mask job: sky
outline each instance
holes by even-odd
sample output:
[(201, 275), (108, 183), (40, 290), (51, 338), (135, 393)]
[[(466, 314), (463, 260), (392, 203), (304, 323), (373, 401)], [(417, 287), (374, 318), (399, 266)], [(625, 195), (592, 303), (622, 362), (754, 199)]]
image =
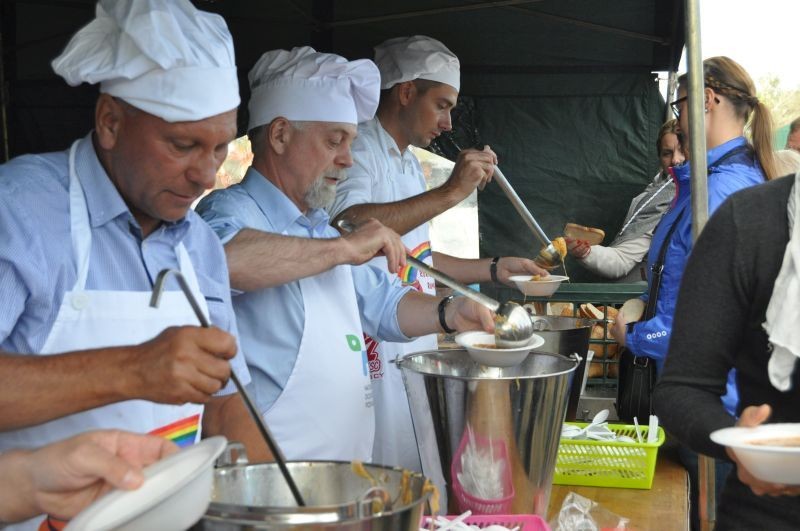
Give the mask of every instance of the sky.
[[(742, 65), (755, 81), (768, 74), (776, 74), (779, 78), (783, 89), (800, 88), (800, 12), (800, 0), (700, 0), (702, 58), (725, 54)], [(680, 71), (686, 71), (685, 64), (681, 63)]]

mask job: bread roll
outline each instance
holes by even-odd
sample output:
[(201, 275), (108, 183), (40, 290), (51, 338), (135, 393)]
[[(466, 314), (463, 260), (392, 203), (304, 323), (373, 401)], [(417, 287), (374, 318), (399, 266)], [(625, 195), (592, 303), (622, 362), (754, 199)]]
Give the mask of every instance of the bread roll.
[(573, 303), (567, 302), (548, 302), (547, 305), (547, 315), (558, 316), (573, 316), (574, 307)]
[(564, 237), (572, 239), (585, 241), (590, 245), (599, 245), (603, 241), (605, 234), (603, 230), (596, 228), (579, 225), (572, 223), (566, 223), (564, 230)]
[(597, 306), (597, 310), (605, 314), (609, 321), (615, 321), (617, 317), (619, 310), (611, 306)]
[(591, 303), (585, 303), (580, 305), (579, 310), (579, 315), (585, 318), (589, 319), (600, 320), (604, 319), (603, 311), (601, 311)]
[(645, 303), (639, 298), (626, 300), (621, 309), (625, 317), (626, 322), (635, 322), (640, 320), (645, 310)]

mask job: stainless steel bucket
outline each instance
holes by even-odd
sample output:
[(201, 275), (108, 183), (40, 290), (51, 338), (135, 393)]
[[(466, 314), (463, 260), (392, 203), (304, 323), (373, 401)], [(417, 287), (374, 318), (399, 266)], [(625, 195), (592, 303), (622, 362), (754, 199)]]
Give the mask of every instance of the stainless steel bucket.
[[(223, 531), (265, 529), (338, 530), (351, 531), (418, 531), (425, 504), (430, 495), (422, 489), (426, 479), (420, 474), (383, 466), (363, 465), (366, 470), (394, 501), (392, 509), (375, 512), (378, 508), (365, 495), (373, 486), (370, 480), (355, 473), (351, 463), (326, 461), (288, 462), (287, 466), (299, 488), (307, 506), (298, 507), (278, 468), (274, 463), (247, 464), (245, 459), (235, 464), (216, 468), (211, 504), (204, 517), (193, 529)], [(406, 490), (410, 501), (403, 502), (401, 491)], [(407, 487), (403, 487), (405, 476)]]
[(588, 370), (586, 361), (592, 327), (596, 323), (588, 319), (557, 316), (531, 316), (535, 333), (544, 338), (545, 342), (537, 351), (566, 355), (577, 354), (581, 359), (572, 381), (566, 412), (566, 420), (574, 420), (576, 416), (584, 372)]
[[(402, 369), (424, 471), (440, 489), (446, 488), (449, 513), (457, 513), (468, 508), (477, 513), (490, 514), (510, 513), (546, 515), (560, 435), (571, 380), (578, 363), (577, 359), (549, 353), (532, 352), (521, 364), (511, 367), (488, 367), (474, 362), (462, 348), (411, 354), (396, 362)], [(475, 503), (459, 482), (457, 476), (466, 441), (471, 438), (492, 449), (498, 459), (504, 460), (502, 481), (506, 482), (503, 500), (485, 500)]]

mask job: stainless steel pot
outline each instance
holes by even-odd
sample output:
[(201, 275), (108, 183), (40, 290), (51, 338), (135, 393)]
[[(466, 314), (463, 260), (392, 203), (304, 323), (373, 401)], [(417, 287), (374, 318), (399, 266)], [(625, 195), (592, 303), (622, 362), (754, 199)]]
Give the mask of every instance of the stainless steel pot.
[(568, 356), (576, 353), (581, 359), (573, 377), (566, 412), (566, 420), (572, 420), (576, 418), (584, 372), (588, 370), (586, 362), (592, 327), (596, 322), (588, 319), (557, 316), (531, 316), (535, 334), (539, 335), (544, 338), (546, 342), (536, 350), (546, 352)]
[[(570, 382), (579, 361), (556, 354), (533, 352), (519, 365), (508, 367), (490, 367), (474, 362), (464, 349), (415, 352), (396, 362), (402, 369), (424, 472), (442, 490), (446, 486), (450, 514), (469, 509), (478, 514), (534, 513), (545, 516)], [(466, 446), (471, 440), (491, 452), (496, 460), (502, 460), (503, 499), (496, 501), (472, 500), (456, 482)]]
[(298, 507), (276, 463), (250, 464), (240, 458), (237, 463), (216, 467), (212, 500), (204, 518), (192, 529), (222, 531), (267, 529), (337, 530), (352, 531), (418, 531), (425, 504), (430, 495), (422, 491), (426, 479), (418, 473), (405, 472), (411, 501), (403, 504), (401, 493), (404, 474), (403, 469), (372, 465), (362, 465), (380, 486), (386, 489), (393, 504), (392, 509), (375, 512), (376, 508), (366, 495), (372, 486), (370, 480), (356, 474), (349, 462), (318, 461), (288, 462), (287, 466), (308, 506)]

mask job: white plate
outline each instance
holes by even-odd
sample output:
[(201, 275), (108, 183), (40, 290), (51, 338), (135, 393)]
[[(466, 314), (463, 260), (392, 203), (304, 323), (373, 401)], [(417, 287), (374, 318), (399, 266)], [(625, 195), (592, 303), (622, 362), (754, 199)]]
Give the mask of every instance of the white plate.
[(532, 275), (519, 275), (517, 276), (511, 276), (510, 280), (514, 282), (519, 290), (526, 295), (533, 296), (551, 296), (558, 288), (562, 282), (570, 278), (566, 276), (556, 275), (550, 275), (539, 280), (532, 280)]
[(800, 423), (780, 423), (776, 424), (764, 424), (753, 428), (737, 427), (727, 428), (715, 431), (710, 434), (712, 441), (724, 446), (730, 447), (744, 466), (753, 476), (764, 481), (789, 485), (800, 485), (800, 446), (791, 447), (787, 446), (757, 445), (752, 442), (776, 438), (793, 437), (800, 437)]
[(488, 348), (475, 346), (483, 344), (495, 345), (495, 335), (480, 331), (470, 331), (458, 334), (455, 338), (456, 343), (465, 348), (473, 359), (479, 363), (490, 366), (505, 367), (517, 365), (525, 359), (530, 351), (544, 344), (545, 340), (541, 336), (534, 334), (527, 345), (514, 348)]
[(163, 459), (144, 469), (145, 480), (142, 486), (132, 491), (114, 490), (96, 501), (69, 522), (65, 531), (88, 531), (157, 529), (161, 531), (180, 531), (190, 527), (201, 518), (209, 505), (213, 484), (213, 463), (226, 447), (226, 437), (216, 436), (207, 439)]

